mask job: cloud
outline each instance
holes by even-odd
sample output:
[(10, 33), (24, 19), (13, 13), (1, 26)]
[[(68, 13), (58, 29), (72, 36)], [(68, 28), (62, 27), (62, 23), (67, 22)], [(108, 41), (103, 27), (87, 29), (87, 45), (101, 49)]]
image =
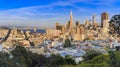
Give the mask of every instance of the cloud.
[[(65, 11), (68, 11), (71, 9), (73, 9), (74, 12), (73, 13), (76, 21), (77, 19), (83, 22), (84, 20), (82, 19), (86, 18), (84, 19), (88, 18), (92, 18), (90, 17), (93, 13), (98, 14), (100, 14), (96, 16), (100, 16), (101, 12), (104, 11), (110, 11), (111, 9), (107, 9), (105, 8), (115, 3), (117, 2), (113, 0), (105, 1), (107, 0), (58, 0), (60, 1), (56, 1), (56, 2), (44, 5), (33, 6), (18, 8), (14, 9), (2, 10), (0, 12), (0, 20), (1, 24), (10, 24), (14, 25), (12, 24), (19, 25), (25, 25), (42, 26), (44, 27), (49, 26), (53, 26), (54, 23), (58, 21), (62, 23), (66, 23), (69, 19), (69, 14), (70, 13), (66, 14), (65, 15)], [(57, 9), (54, 8), (58, 6), (59, 6), (63, 8), (61, 11)], [(94, 7), (90, 8), (89, 9), (89, 5), (93, 5), (97, 7), (97, 8)], [(76, 3), (81, 4), (85, 4), (81, 6), (75, 4), (78, 4)], [(72, 7), (70, 8), (66, 8), (67, 6)], [(117, 8), (112, 8), (112, 9), (116, 9)], [(119, 11), (118, 8), (117, 10)], [(63, 10), (64, 10), (65, 10), (64, 12)], [(112, 14), (112, 11), (111, 12)]]
[[(4, 10), (0, 11), (0, 22), (1, 24), (0, 25), (21, 25), (25, 26), (23, 25), (27, 26), (25, 25), (32, 26), (39, 26), (43, 28), (44, 27), (48, 27), (53, 26), (53, 24), (51, 24), (60, 20), (65, 19), (63, 18), (58, 18), (60, 17), (57, 18), (56, 16), (60, 16), (61, 14), (57, 12), (56, 13), (52, 12), (49, 12), (49, 8), (52, 7), (53, 7), (58, 4), (52, 4), (51, 6), (47, 5), (39, 6), (33, 6), (20, 8), (12, 9)], [(64, 6), (61, 4), (61, 1), (58, 5), (60, 6), (60, 5)], [(47, 11), (41, 11), (45, 9)]]
[(44, 9), (48, 10), (53, 8), (57, 6), (65, 7), (66, 6), (72, 6), (72, 4), (68, 2), (60, 1), (59, 2), (55, 2), (50, 4), (37, 6), (32, 6), (19, 8), (13, 9), (4, 10), (2, 11), (1, 9), (0, 14), (1, 19), (3, 16), (3, 18), (8, 17), (12, 16), (10, 17), (14, 16), (16, 17), (16, 16), (20, 17), (23, 16), (21, 17), (25, 16), (29, 16), (27, 17), (31, 16), (42, 15), (55, 15), (55, 13), (50, 13), (46, 12), (48, 13), (42, 13), (44, 12), (40, 13), (40, 10), (41, 12), (43, 8)]

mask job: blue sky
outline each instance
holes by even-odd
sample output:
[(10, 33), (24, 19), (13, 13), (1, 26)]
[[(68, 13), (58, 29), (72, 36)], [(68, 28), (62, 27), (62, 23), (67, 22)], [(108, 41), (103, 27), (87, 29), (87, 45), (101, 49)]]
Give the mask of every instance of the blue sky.
[(69, 21), (70, 10), (71, 11), (72, 9), (74, 22), (76, 21), (80, 21), (80, 23), (84, 23), (84, 20), (88, 19), (89, 20), (91, 19), (92, 15), (96, 15), (96, 21), (99, 22), (100, 22), (100, 14), (103, 12), (108, 12), (110, 16), (110, 17), (116, 14), (119, 14), (120, 10), (120, 1), (118, 0), (0, 0), (0, 25), (10, 25), (31, 26), (35, 26), (43, 28), (49, 27), (53, 27), (56, 22), (58, 22), (62, 24), (64, 24)]

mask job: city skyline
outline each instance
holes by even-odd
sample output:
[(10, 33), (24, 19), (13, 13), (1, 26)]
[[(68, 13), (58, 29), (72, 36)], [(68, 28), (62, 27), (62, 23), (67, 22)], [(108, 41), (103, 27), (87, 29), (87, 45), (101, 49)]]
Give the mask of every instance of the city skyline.
[(95, 1), (97, 0), (74, 0), (76, 1), (70, 0), (52, 0), (48, 1), (36, 0), (38, 1), (28, 0), (14, 1), (14, 2), (7, 0), (9, 1), (6, 1), (2, 0), (0, 3), (0, 25), (13, 25), (30, 26), (35, 26), (43, 28), (46, 27), (52, 27), (56, 26), (52, 24), (55, 24), (57, 22), (64, 24), (69, 21), (70, 12), (72, 9), (73, 16), (73, 20), (75, 24), (75, 21), (80, 21), (80, 23), (85, 23), (83, 22), (87, 19), (90, 20), (92, 19), (92, 15), (96, 15), (96, 21), (100, 23), (100, 16), (102, 12), (108, 12), (109, 14), (110, 19), (112, 18), (110, 17), (116, 14), (119, 14), (119, 10), (120, 6), (119, 5), (120, 1), (116, 0), (111, 0), (107, 1), (103, 0)]

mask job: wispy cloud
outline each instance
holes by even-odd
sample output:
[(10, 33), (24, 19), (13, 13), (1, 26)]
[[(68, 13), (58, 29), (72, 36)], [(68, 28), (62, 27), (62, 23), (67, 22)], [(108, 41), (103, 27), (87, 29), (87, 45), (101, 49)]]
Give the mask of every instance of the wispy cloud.
[[(27, 25), (42, 26), (47, 27), (45, 26), (50, 26), (50, 23), (52, 27), (53, 24), (51, 23), (54, 23), (58, 21), (60, 21), (62, 23), (67, 22), (68, 19), (69, 21), (69, 16), (70, 15), (66, 16), (64, 11), (62, 10), (58, 10), (54, 8), (57, 7), (61, 7), (65, 9), (63, 10), (71, 10), (65, 7), (68, 7), (66, 6), (72, 7), (70, 8), (75, 10), (72, 10), (76, 12), (73, 12), (76, 21), (78, 18), (78, 20), (83, 21), (82, 19), (87, 17), (88, 18), (94, 13), (99, 13), (100, 16), (100, 12), (105, 11), (103, 10), (110, 11), (109, 9), (105, 9), (109, 7), (107, 6), (112, 6), (110, 5), (116, 3), (116, 1), (112, 0), (85, 0), (58, 0), (60, 1), (56, 1), (56, 2), (44, 5), (33, 6), (18, 8), (14, 9), (2, 10), (0, 12), (0, 22), (3, 24), (10, 24)], [(89, 5), (93, 5), (97, 7), (98, 8), (92, 7), (94, 8), (89, 8)], [(86, 5), (82, 5), (82, 7), (78, 5), (75, 4), (84, 4)], [(115, 8), (114, 10), (119, 10)], [(55, 9), (56, 11), (56, 12), (54, 11)]]
[[(51, 12), (49, 12), (49, 8), (52, 8), (56, 6), (58, 4), (53, 4), (51, 5), (47, 5), (39, 6), (35, 6), (25, 7), (21, 8), (11, 9), (0, 11), (0, 24), (1, 22), (0, 26), (1, 24), (4, 25), (22, 25), (37, 26), (41, 26), (42, 28), (45, 27), (53, 26), (53, 24), (51, 26), (51, 23), (53, 23), (57, 21), (62, 19), (64, 18), (56, 18), (56, 16), (60, 15), (62, 14), (60, 14), (56, 12), (57, 13)], [(47, 12), (41, 11), (44, 9), (46, 9)], [(61, 2), (59, 4), (60, 7), (61, 5), (64, 6)]]

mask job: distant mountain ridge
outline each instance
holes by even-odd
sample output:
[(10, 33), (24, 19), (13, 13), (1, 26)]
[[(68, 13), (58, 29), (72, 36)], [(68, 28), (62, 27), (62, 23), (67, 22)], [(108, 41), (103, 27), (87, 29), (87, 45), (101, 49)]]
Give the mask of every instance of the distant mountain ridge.
[(1, 28), (6, 28), (15, 29), (13, 28), (22, 29), (31, 29), (35, 28), (40, 29), (45, 29), (43, 28), (32, 26), (22, 26), (10, 25), (0, 25)]

